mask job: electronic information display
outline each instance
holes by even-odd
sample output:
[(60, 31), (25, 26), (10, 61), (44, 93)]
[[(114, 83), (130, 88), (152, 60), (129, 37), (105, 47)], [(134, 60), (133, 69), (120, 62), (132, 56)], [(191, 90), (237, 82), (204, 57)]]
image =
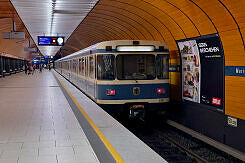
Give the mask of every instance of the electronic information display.
[(59, 37), (49, 36), (38, 36), (38, 45), (41, 46), (64, 46), (64, 37), (58, 36)]

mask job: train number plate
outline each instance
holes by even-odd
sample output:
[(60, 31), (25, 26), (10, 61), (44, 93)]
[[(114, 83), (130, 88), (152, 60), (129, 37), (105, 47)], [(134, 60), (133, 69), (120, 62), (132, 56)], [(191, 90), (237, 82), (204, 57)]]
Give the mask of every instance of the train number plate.
[(228, 125), (235, 127), (237, 127), (237, 118), (228, 117)]

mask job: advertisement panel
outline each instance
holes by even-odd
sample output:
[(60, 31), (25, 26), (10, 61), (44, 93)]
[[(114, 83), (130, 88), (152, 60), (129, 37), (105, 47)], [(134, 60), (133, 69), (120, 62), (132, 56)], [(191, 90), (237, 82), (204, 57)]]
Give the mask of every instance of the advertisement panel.
[(178, 42), (178, 44), (180, 51), (182, 59), (182, 98), (190, 101), (200, 103), (200, 69), (200, 58), (198, 49), (197, 45), (196, 40), (190, 40), (188, 41)]
[(182, 99), (215, 107), (217, 110), (224, 111), (224, 55), (222, 45), (218, 34), (214, 34), (212, 35), (203, 36), (177, 41), (177, 42), (181, 56), (182, 64)]

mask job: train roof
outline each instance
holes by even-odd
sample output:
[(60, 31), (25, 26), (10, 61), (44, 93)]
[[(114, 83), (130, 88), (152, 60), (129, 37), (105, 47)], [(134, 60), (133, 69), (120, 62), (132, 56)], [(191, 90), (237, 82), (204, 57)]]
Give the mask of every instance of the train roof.
[(164, 42), (160, 41), (142, 40), (114, 40), (110, 41), (105, 41), (98, 43), (97, 43), (86, 48), (78, 51), (69, 55), (59, 59), (54, 62), (56, 62), (64, 60), (73, 59), (71, 58), (79, 57), (81, 55), (86, 54), (90, 54), (90, 51), (93, 50), (101, 49), (105, 49), (105, 46), (112, 46), (112, 49), (116, 49), (116, 46), (121, 45), (133, 45), (133, 41), (138, 41), (139, 43), (139, 45), (153, 45), (158, 48), (160, 46), (164, 46), (164, 49), (168, 49), (168, 45)]

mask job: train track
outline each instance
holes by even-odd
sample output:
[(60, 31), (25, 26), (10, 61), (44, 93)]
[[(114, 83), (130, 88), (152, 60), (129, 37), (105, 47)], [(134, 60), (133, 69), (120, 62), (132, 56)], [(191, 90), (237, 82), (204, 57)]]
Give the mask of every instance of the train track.
[(162, 118), (157, 117), (151, 118), (155, 120), (150, 122), (146, 123), (140, 120), (136, 120), (126, 121), (120, 119), (120, 118), (113, 116), (117, 119), (126, 127), (156, 152), (163, 157), (166, 161), (174, 163), (201, 163), (205, 162), (236, 163), (242, 163), (242, 161), (203, 142), (177, 129), (170, 126), (163, 121)]

